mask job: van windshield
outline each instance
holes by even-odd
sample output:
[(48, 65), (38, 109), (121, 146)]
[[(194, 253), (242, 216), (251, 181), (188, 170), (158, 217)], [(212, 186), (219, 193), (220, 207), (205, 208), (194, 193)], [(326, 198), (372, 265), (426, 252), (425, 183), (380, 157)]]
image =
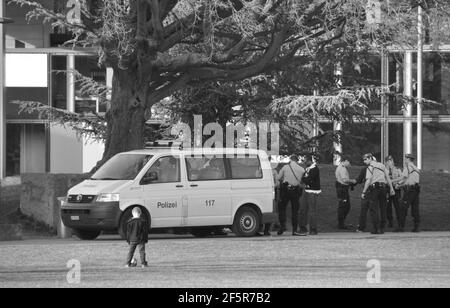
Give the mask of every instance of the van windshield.
[(139, 173), (146, 164), (153, 156), (144, 154), (118, 154), (109, 160), (92, 176), (91, 180), (134, 180)]

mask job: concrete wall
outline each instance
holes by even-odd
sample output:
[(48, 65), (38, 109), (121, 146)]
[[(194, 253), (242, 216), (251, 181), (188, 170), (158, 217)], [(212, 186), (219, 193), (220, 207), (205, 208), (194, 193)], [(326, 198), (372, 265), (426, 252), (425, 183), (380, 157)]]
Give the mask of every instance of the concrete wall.
[(18, 210), (20, 206), (20, 202), (21, 188), (20, 178), (13, 177), (15, 178), (8, 178), (1, 180), (0, 189), (0, 221), (7, 215), (14, 212)]
[(87, 173), (93, 168), (102, 157), (104, 150), (104, 144), (99, 142), (84, 138), (79, 138), (73, 130), (67, 127), (55, 125), (50, 127), (50, 160), (51, 164), (50, 169), (50, 173), (65, 173), (74, 174)]
[(83, 158), (82, 154), (83, 148), (82, 141), (77, 138), (76, 133), (68, 128), (67, 129), (61, 126), (53, 125), (50, 128), (50, 173), (83, 173)]
[(56, 198), (66, 196), (69, 189), (83, 180), (88, 176), (76, 174), (35, 174), (29, 173), (27, 174), (22, 174), (22, 186), (20, 204), (20, 208), (22, 213), (48, 225), (56, 229), (59, 227), (60, 218), (59, 209), (59, 204)]

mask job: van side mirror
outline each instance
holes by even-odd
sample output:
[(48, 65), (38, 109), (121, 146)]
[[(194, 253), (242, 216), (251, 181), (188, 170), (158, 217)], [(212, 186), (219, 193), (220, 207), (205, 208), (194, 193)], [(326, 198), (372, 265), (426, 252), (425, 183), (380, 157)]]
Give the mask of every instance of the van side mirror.
[(145, 175), (140, 182), (141, 185), (145, 185), (149, 184), (158, 180), (158, 173), (156, 172), (150, 172), (150, 173)]

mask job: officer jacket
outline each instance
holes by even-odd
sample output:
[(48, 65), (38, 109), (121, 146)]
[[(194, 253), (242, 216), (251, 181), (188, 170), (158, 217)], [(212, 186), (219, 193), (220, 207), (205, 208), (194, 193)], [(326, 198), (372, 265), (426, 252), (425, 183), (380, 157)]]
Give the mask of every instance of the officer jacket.
[(278, 176), (278, 179), (283, 183), (287, 182), (289, 184), (293, 186), (300, 186), (301, 184), (301, 179), (302, 179), (305, 172), (305, 170), (299, 165), (298, 164), (291, 161), (290, 163), (284, 166), (283, 167), (280, 172)]
[(407, 163), (403, 171), (403, 176), (405, 179), (404, 185), (408, 186), (411, 185), (419, 184), (420, 182), (420, 172), (419, 170), (414, 164), (410, 163), (408, 165)]
[(386, 175), (386, 168), (384, 164), (377, 162), (371, 162), (367, 169), (366, 176), (366, 181), (371, 181), (368, 183), (372, 184), (377, 183), (382, 183), (387, 184)]

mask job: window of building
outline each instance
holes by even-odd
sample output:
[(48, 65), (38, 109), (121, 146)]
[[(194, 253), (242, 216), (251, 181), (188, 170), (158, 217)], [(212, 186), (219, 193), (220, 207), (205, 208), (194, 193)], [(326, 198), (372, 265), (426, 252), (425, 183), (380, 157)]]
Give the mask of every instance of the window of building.
[[(450, 172), (450, 123), (441, 123), (434, 122), (430, 123), (424, 123), (423, 128), (423, 168), (426, 170), (432, 170), (437, 171)], [(414, 152), (412, 153), (416, 153), (417, 130), (415, 128), (413, 132)]]
[(362, 165), (362, 156), (366, 153), (372, 153), (376, 157), (378, 161), (381, 161), (382, 152), (381, 145), (381, 123), (355, 123), (344, 127), (345, 134), (342, 140), (343, 152), (350, 156), (352, 163), (356, 165)]
[(7, 124), (6, 127), (6, 176), (14, 176), (20, 174), (21, 142), (21, 124)]
[(5, 87), (18, 87), (41, 88), (46, 88), (48, 85), (48, 67), (47, 54), (29, 54), (9, 53), (5, 55)]
[[(107, 104), (98, 97), (84, 93), (83, 94), (82, 88), (82, 84), (78, 81), (75, 86), (75, 112), (80, 113), (102, 113), (106, 112), (107, 108)], [(106, 69), (98, 67), (97, 58), (88, 56), (77, 56), (75, 59), (75, 67), (76, 71), (82, 75), (92, 79), (99, 84), (106, 85)]]
[[(425, 102), (423, 108), (423, 115), (450, 115), (450, 55), (441, 53), (431, 52), (425, 52), (423, 60), (423, 97), (434, 102)], [(417, 97), (417, 53), (413, 53), (413, 63), (409, 68), (404, 61), (404, 55), (399, 53), (389, 55), (389, 82), (392, 91), (399, 94), (403, 94), (407, 85), (405, 79), (406, 70), (410, 69), (412, 73), (412, 80), (411, 87), (413, 97)], [(389, 101), (389, 115), (403, 115), (403, 108), (405, 104), (404, 100), (398, 97), (391, 97)], [(417, 106), (413, 103), (413, 115), (417, 115)]]
[(52, 103), (51, 101), (53, 107), (61, 109), (67, 109), (67, 76), (66, 72), (67, 68), (67, 56), (63, 55), (54, 55), (51, 57), (52, 69), (51, 75), (52, 77)]
[(403, 122), (399, 123), (388, 123), (388, 154), (392, 156), (397, 165), (401, 165), (403, 162), (404, 143), (403, 142)]

